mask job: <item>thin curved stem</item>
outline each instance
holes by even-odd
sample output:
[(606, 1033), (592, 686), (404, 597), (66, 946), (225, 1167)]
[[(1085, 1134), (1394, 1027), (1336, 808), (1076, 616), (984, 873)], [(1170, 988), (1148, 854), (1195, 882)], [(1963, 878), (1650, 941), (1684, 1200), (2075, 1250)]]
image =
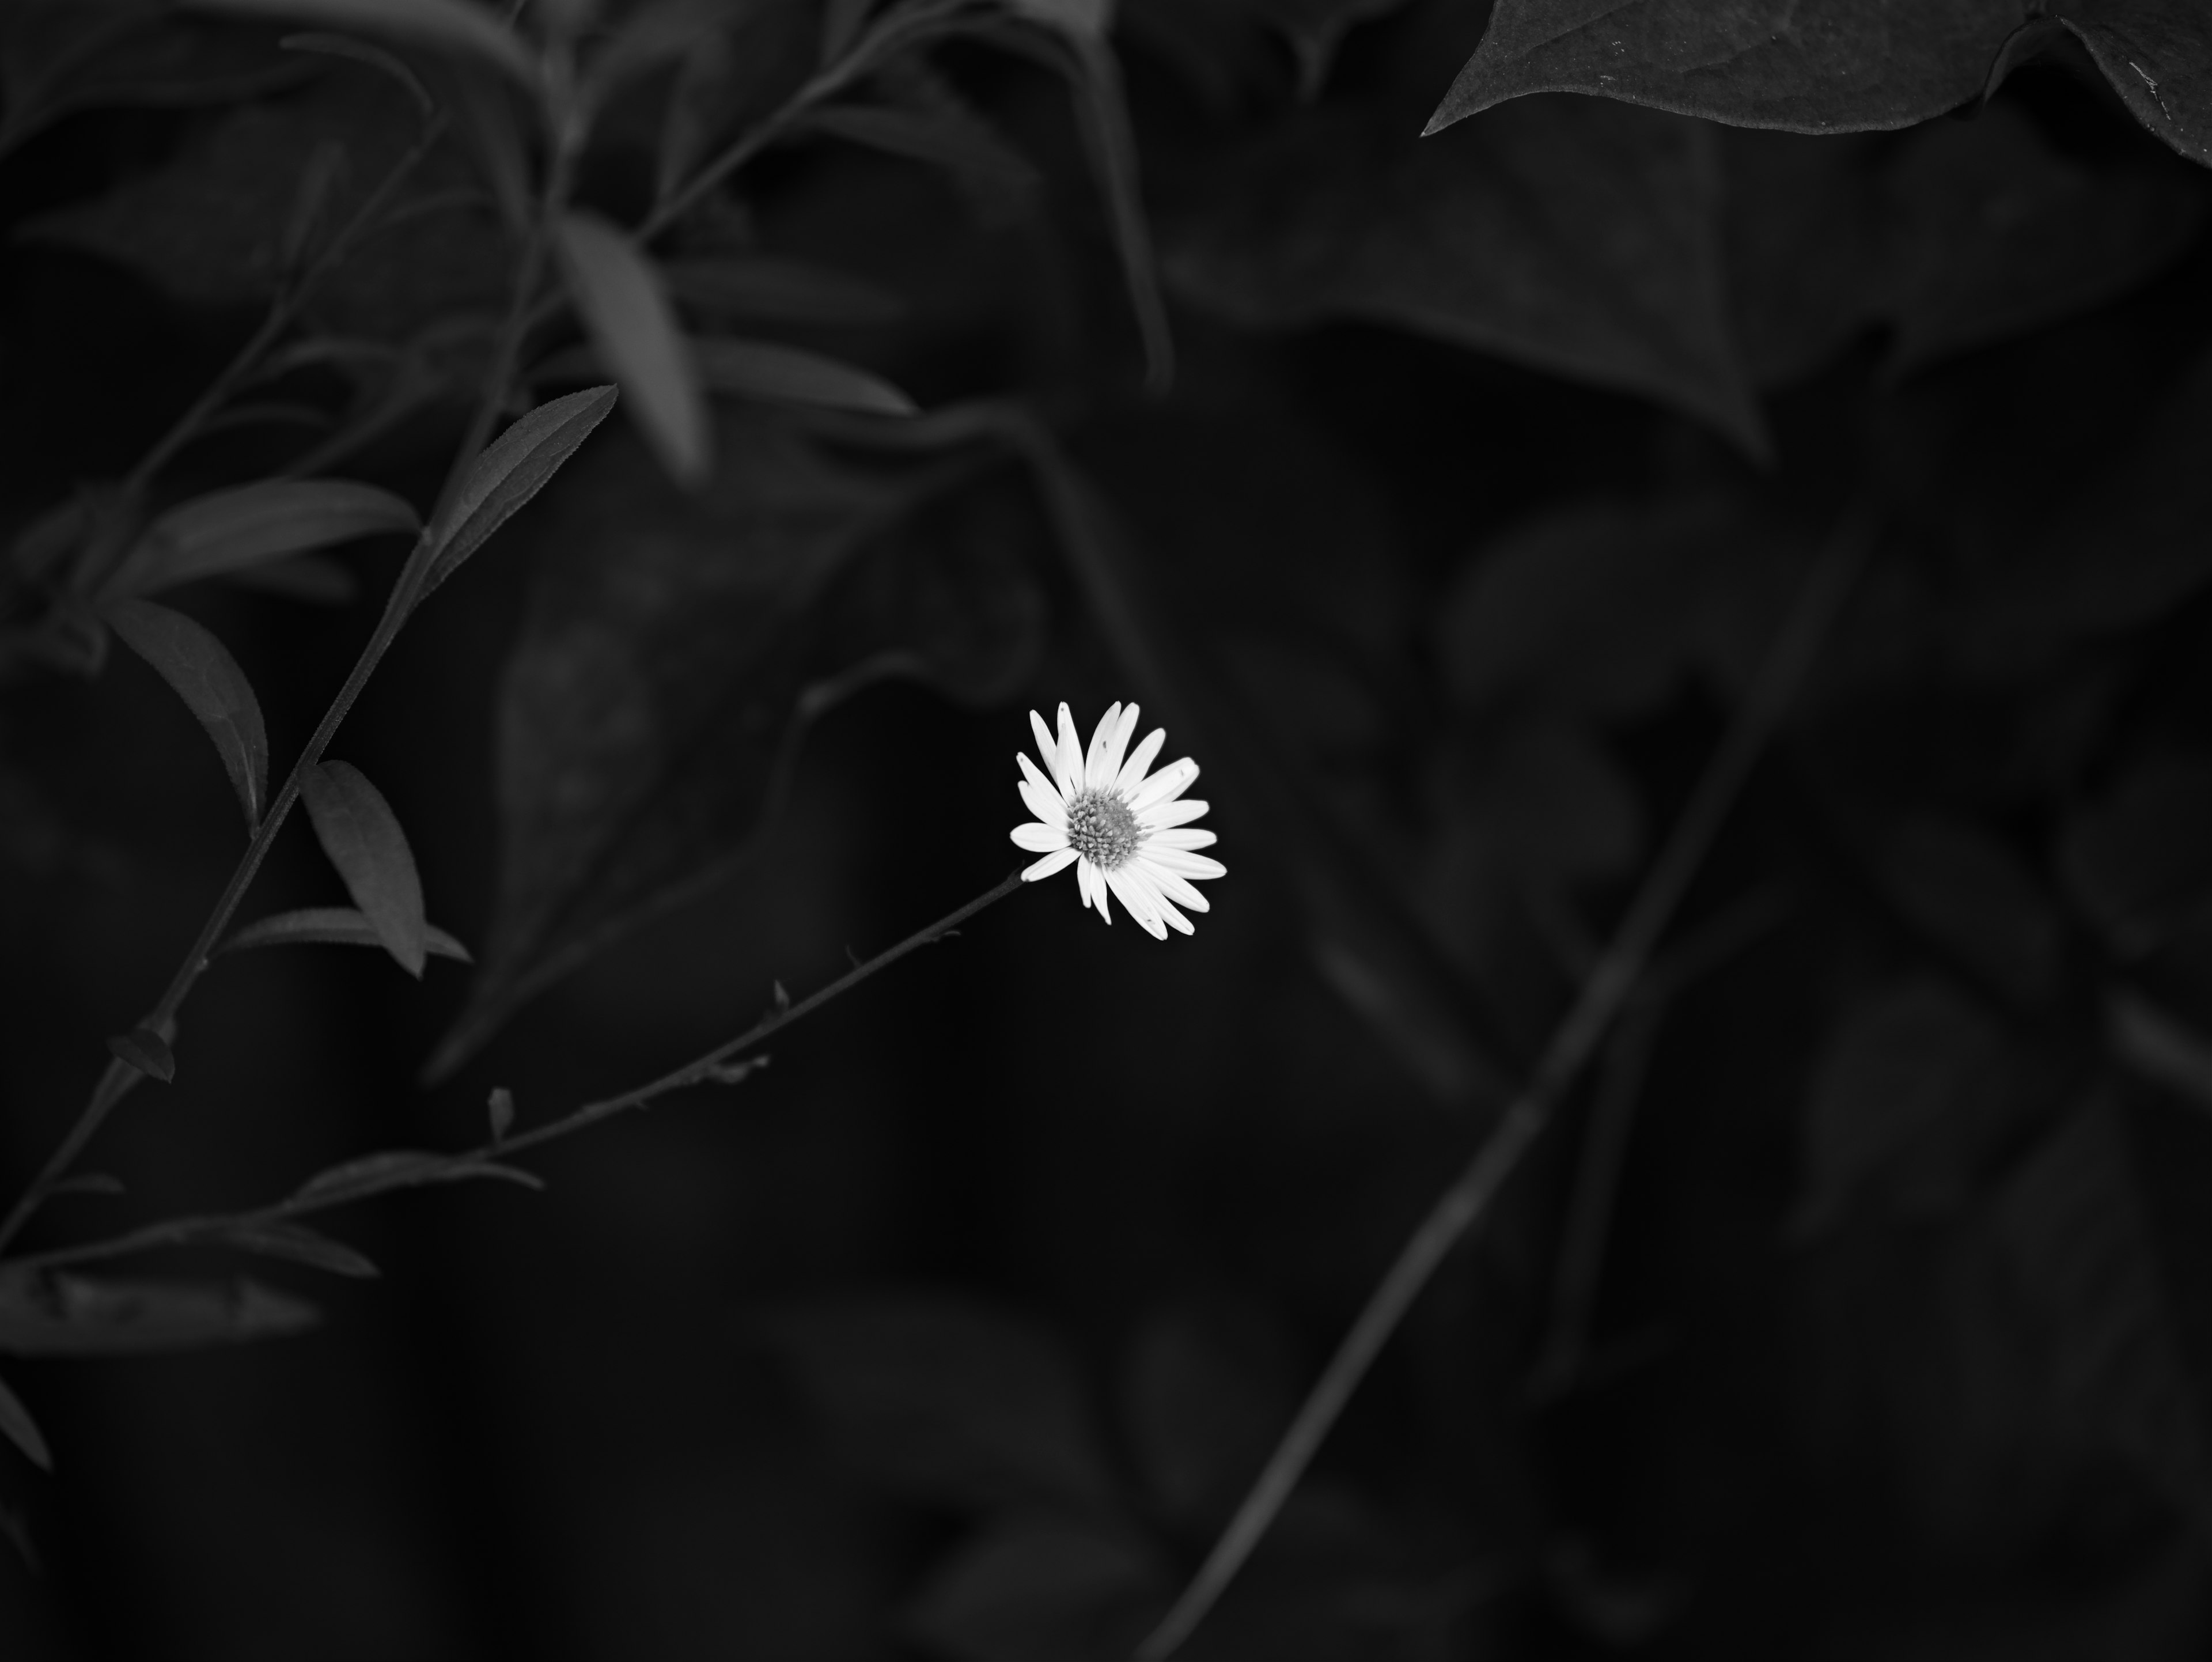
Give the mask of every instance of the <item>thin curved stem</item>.
[(629, 1091), (582, 1105), (544, 1126), (485, 1143), (407, 1170), (366, 1177), (357, 1183), (310, 1190), (257, 1208), (235, 1214), (189, 1215), (150, 1224), (109, 1239), (27, 1255), (4, 1262), (9, 1272), (31, 1273), (82, 1264), (224, 1235), (256, 1226), (289, 1221), (384, 1192), (469, 1173), (452, 1170), (441, 1176), (437, 1166), (477, 1168), (478, 1173), (522, 1152), (559, 1140), (680, 1089), (711, 1083), (734, 1082), (743, 1064), (732, 1065), (742, 1054), (912, 953), (947, 936), (966, 921), (1024, 886), (1018, 868), (987, 892), (864, 962), (799, 1002), (773, 1009), (744, 1032), (669, 1073)]
[(1384, 1345), (1446, 1256), (1469, 1230), (1547, 1123), (1553, 1107), (1595, 1055), (1612, 1022), (1634, 991), (1657, 942), (1735, 801), (1755, 762), (1786, 713), (1869, 550), (1869, 528), (1856, 520), (1838, 533), (1804, 585), (1790, 618), (1656, 861), (1531, 1076), (1461, 1173), (1436, 1201), (1376, 1286), (1200, 1570), (1134, 1653), (1138, 1662), (1164, 1662), (1191, 1635), (1255, 1551)]

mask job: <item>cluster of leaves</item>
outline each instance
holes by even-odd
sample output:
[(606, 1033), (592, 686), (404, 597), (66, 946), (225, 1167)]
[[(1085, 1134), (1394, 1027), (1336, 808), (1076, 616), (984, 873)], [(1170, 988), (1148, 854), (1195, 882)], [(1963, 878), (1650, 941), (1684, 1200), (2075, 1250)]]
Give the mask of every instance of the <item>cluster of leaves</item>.
[[(865, 688), (908, 677), (981, 711), (1010, 709), (1047, 657), (1170, 713), (1329, 984), (1414, 1084), (1474, 1127), (1542, 1045), (1821, 547), (1863, 534), (1869, 568), (1698, 907), (1753, 920), (1751, 969), (1653, 989), (1526, 1218), (1526, 1285), (1482, 1318), (1559, 1415), (1605, 1418), (1604, 1332), (1747, 1319), (1722, 1257), (1760, 1251), (1765, 1351), (1796, 1372), (1793, 1476), (1850, 1514), (1901, 1520), (1902, 1555), (1972, 1595), (1847, 1611), (1869, 1650), (1948, 1621), (1955, 1654), (2003, 1653), (2017, 1585), (2061, 1564), (2081, 1649), (2180, 1656), (2203, 1641), (2212, 1368), (2182, 1235), (2212, 1173), (2194, 1116), (2212, 1099), (2212, 745), (2201, 716), (2212, 361), (2199, 312), (2212, 149), (2212, 26), (2185, 0), (1451, 4), (1435, 0), (830, 0), (531, 6), (520, 29), (465, 0), (238, 0), (192, 15), (109, 0), (8, 13), (0, 155), (90, 109), (191, 110), (160, 163), (27, 221), (21, 242), (123, 265), (183, 308), (266, 310), (244, 356), (121, 478), (9, 479), (0, 666), (18, 677), (99, 671), (111, 635), (155, 667), (214, 741), (258, 850), (296, 792), (354, 904), (264, 918), (228, 944), (375, 943), (410, 971), (466, 951), (431, 924), (407, 838), (378, 788), (321, 746), (272, 794), (264, 720), (246, 673), (188, 603), (195, 584), (253, 582), (309, 603), (352, 596), (334, 546), (413, 536), (380, 640), (523, 504), (529, 594), (498, 690), (499, 893), (467, 1002), (428, 1066), (452, 1075), (534, 995), (750, 857), (777, 811), (810, 725)], [(1065, 1355), (1004, 1318), (943, 1301), (799, 1312), (769, 1333), (870, 1473), (974, 1525), (909, 1606), (918, 1643), (979, 1662), (1124, 1652), (1249, 1481), (1294, 1387), (1173, 1312), (1133, 1340), (1113, 1446)], [(1692, 1594), (1697, 1549), (1604, 1513), (1574, 1458), (1555, 1463), (1553, 1527), (1477, 1495), (1448, 1524), (1314, 1491), (1212, 1643), (1267, 1656), (1436, 1646), (1506, 1588), (1617, 1649), (1740, 1632)], [(295, 1330), (312, 1313), (288, 1293), (92, 1279), (56, 1249), (0, 1281), (0, 1355), (113, 1354)], [(368, 1263), (286, 1209), (514, 1167), (402, 1150), (327, 1172), (274, 1209), (174, 1232), (345, 1274)], [(407, 488), (484, 389), (507, 432), (424, 514)], [(1633, 1200), (1668, 1263), (1595, 1302), (1613, 1215)], [(112, 1045), (133, 1078), (182, 1066), (171, 1001)], [(1699, 1219), (1744, 1139), (1786, 1147), (1789, 1172)], [(43, 1464), (45, 1439), (2, 1385), (0, 1428)], [(1733, 1079), (1747, 1026), (1788, 1058)], [(1678, 1006), (1703, 1048), (1650, 1044)], [(1599, 1575), (1591, 1537), (1653, 1579)], [(240, 12), (341, 33), (290, 42)]]

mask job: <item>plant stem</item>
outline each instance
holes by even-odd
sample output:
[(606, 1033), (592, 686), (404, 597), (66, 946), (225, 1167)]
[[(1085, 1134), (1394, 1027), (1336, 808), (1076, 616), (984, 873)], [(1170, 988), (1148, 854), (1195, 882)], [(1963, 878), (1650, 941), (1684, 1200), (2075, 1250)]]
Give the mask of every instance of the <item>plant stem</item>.
[(1869, 549), (1868, 528), (1854, 520), (1837, 533), (1807, 580), (1792, 613), (1667, 843), (1530, 1077), (1462, 1172), (1436, 1201), (1377, 1285), (1197, 1574), (1134, 1653), (1138, 1662), (1164, 1662), (1195, 1629), (1259, 1544), (1379, 1353), (1441, 1263), (1475, 1222), (1546, 1124), (1555, 1103), (1585, 1067), (1637, 985), (1663, 930), (1741, 792), (1751, 769), (1791, 703)]
[[(432, 539), (505, 406), (544, 261), (550, 223), (569, 184), (568, 158), (562, 153), (549, 170), (544, 202), (520, 259), (512, 298), (476, 410), (425, 528), (396, 581), (375, 629), (282, 784), (193, 943), (157, 1003), (138, 1025), (160, 1032), (168, 1026), (191, 992), (284, 823), (309, 770), (315, 766), (406, 620), (437, 551)], [(137, 1070), (117, 1058), (110, 1061), (76, 1122), (0, 1224), (0, 1251), (14, 1240), (139, 1077)]]
[[(1024, 886), (1018, 868), (988, 891), (866, 961), (796, 1004), (774, 1009), (744, 1032), (685, 1064), (630, 1091), (584, 1105), (546, 1125), (447, 1156), (449, 1167), (484, 1166), (570, 1135), (679, 1089), (722, 1081), (733, 1059), (910, 953), (947, 935), (964, 922)], [(21, 1256), (5, 1263), (9, 1272), (26, 1273), (54, 1269), (203, 1239), (253, 1226), (287, 1221), (389, 1190), (471, 1174), (457, 1169), (441, 1178), (435, 1165), (301, 1194), (240, 1214), (187, 1215), (146, 1226), (109, 1239)]]

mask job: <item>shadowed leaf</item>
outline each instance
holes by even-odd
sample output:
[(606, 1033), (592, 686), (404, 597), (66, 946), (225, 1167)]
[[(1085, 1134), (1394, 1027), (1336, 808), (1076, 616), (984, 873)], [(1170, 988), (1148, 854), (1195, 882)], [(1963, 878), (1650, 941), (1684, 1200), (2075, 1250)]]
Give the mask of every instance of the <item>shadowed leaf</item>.
[(325, 761), (309, 770), (301, 782), (301, 793), (320, 843), (379, 941), (408, 973), (420, 978), (425, 965), (428, 932), (419, 874), (404, 831), (389, 805), (364, 775), (347, 763)]
[(125, 643), (155, 668), (183, 700), (213, 741), (240, 802), (249, 831), (258, 826), (266, 801), (268, 747), (264, 717), (250, 685), (230, 653), (211, 632), (185, 614), (143, 600), (126, 599), (106, 606), (100, 614)]
[(398, 1189), (477, 1179), (495, 1179), (542, 1191), (544, 1181), (528, 1171), (500, 1163), (427, 1151), (395, 1150), (378, 1153), (346, 1161), (312, 1176), (295, 1192), (295, 1198), (303, 1200), (339, 1196), (366, 1196)]
[(51, 1448), (27, 1408), (4, 1379), (0, 1379), (0, 1435), (3, 1435), (40, 1470), (51, 1472), (53, 1465)]
[(452, 506), (430, 533), (436, 552), (422, 587), (424, 596), (439, 586), (509, 518), (536, 495), (612, 410), (618, 396), (615, 387), (601, 385), (541, 404), (511, 426), (474, 462)]
[(243, 1225), (225, 1232), (220, 1239), (231, 1246), (356, 1279), (374, 1279), (380, 1274), (374, 1263), (357, 1251), (302, 1225), (283, 1221)]
[(902, 417), (917, 413), (914, 402), (902, 390), (871, 373), (819, 354), (777, 344), (724, 338), (696, 341), (696, 354), (703, 379), (713, 391), (761, 399), (860, 413)]
[(594, 215), (570, 212), (559, 222), (558, 241), (569, 290), (600, 356), (629, 396), (630, 412), (672, 476), (681, 484), (696, 486), (707, 478), (712, 461), (711, 420), (693, 350), (679, 330), (660, 277), (647, 256), (624, 233)]
[(681, 305), (705, 314), (760, 321), (859, 326), (895, 320), (906, 309), (900, 296), (868, 281), (827, 267), (763, 255), (735, 253), (678, 259), (661, 268), (671, 294)]
[(963, 1544), (933, 1575), (904, 1613), (902, 1626), (932, 1653), (969, 1662), (1073, 1662), (1127, 1655), (1166, 1601), (1170, 1571), (1142, 1535), (1127, 1525), (1047, 1513), (1014, 1514), (997, 1519)]
[(174, 586), (261, 564), (301, 552), (373, 534), (416, 531), (420, 523), (411, 506), (386, 490), (349, 480), (268, 480), (199, 497), (163, 513), (149, 526), (106, 587), (115, 595), (150, 594)]
[(0, 1354), (35, 1356), (130, 1355), (182, 1350), (297, 1333), (315, 1324), (319, 1317), (313, 1305), (250, 1281), (216, 1283), (108, 1281), (63, 1275), (46, 1292), (16, 1283), (0, 1294)]
[[(261, 919), (238, 930), (217, 950), (227, 951), (279, 945), (330, 944), (382, 947), (385, 943), (367, 915), (352, 908), (305, 908)], [(422, 941), (427, 953), (463, 963), (474, 962), (465, 947), (448, 933), (425, 923)]]
[(175, 1061), (167, 1044), (158, 1034), (145, 1027), (137, 1027), (124, 1034), (112, 1036), (106, 1041), (111, 1053), (146, 1075), (166, 1084), (174, 1082)]
[(535, 89), (538, 78), (537, 66), (520, 37), (490, 9), (466, 0), (187, 0), (202, 9), (295, 20), (310, 26), (398, 38), (465, 52), (499, 65), (526, 88)]

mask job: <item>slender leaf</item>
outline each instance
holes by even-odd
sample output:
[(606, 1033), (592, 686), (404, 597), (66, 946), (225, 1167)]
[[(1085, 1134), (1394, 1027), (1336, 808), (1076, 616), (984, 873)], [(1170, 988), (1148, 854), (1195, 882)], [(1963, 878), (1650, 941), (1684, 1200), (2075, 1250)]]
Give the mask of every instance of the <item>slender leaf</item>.
[(121, 639), (161, 674), (200, 721), (216, 747), (239, 798), (250, 831), (258, 828), (266, 801), (268, 747), (264, 722), (252, 689), (231, 654), (211, 632), (185, 614), (143, 600), (126, 599), (109, 603), (100, 614)]
[(623, 232), (596, 216), (575, 211), (562, 217), (557, 240), (570, 293), (599, 352), (631, 400), (632, 413), (672, 476), (688, 487), (703, 483), (711, 468), (710, 415), (693, 354), (679, 330), (664, 283), (647, 256)]
[(543, 487), (612, 410), (618, 396), (615, 387), (600, 385), (541, 404), (515, 423), (476, 460), (450, 510), (431, 533), (436, 551), (422, 591), (426, 595), (446, 579)]
[[(1132, 1525), (1109, 1518), (1056, 1515), (1048, 1512), (1001, 1514), (965, 1540), (933, 1574), (903, 1616), (902, 1628), (929, 1653), (974, 1662), (1028, 1662), (1029, 1659), (1127, 1656), (1157, 1616), (1171, 1586), (1171, 1571), (1152, 1543)], [(1317, 1647), (1297, 1653), (1341, 1655)]]
[(112, 1196), (125, 1193), (125, 1185), (112, 1175), (102, 1172), (83, 1172), (63, 1178), (53, 1184), (47, 1191), (49, 1195), (76, 1194)]
[(343, 1193), (365, 1195), (403, 1188), (481, 1178), (504, 1180), (533, 1190), (543, 1190), (544, 1182), (533, 1173), (504, 1164), (426, 1151), (385, 1151), (347, 1161), (312, 1176), (296, 1192), (295, 1198), (305, 1201)]
[(661, 270), (672, 294), (680, 304), (701, 312), (764, 321), (854, 326), (884, 323), (896, 320), (905, 309), (900, 296), (868, 281), (807, 262), (752, 254), (696, 257), (667, 263)]
[(429, 947), (421, 881), (404, 832), (386, 800), (359, 770), (343, 762), (325, 762), (311, 770), (302, 782), (302, 794), (320, 843), (382, 945), (410, 975), (421, 977)]
[(535, 90), (539, 80), (537, 65), (520, 38), (490, 10), (465, 0), (188, 0), (203, 9), (293, 19), (314, 27), (391, 35), (470, 53), (499, 65), (525, 86)]
[(348, 604), (356, 598), (360, 589), (352, 573), (336, 559), (319, 555), (304, 553), (264, 565), (245, 568), (228, 575), (227, 581), (234, 585), (313, 605), (336, 606)]
[(242, 1225), (224, 1232), (220, 1239), (234, 1247), (356, 1279), (374, 1279), (381, 1274), (373, 1262), (357, 1251), (302, 1225), (283, 1221)]
[(0, 1354), (40, 1356), (125, 1355), (179, 1350), (295, 1333), (314, 1324), (319, 1318), (313, 1305), (247, 1280), (227, 1284), (108, 1281), (62, 1275), (48, 1294), (21, 1283), (0, 1294)]
[[(228, 951), (278, 945), (331, 944), (381, 947), (385, 943), (367, 915), (352, 908), (305, 908), (261, 919), (235, 932), (218, 950)], [(448, 933), (425, 923), (422, 943), (428, 954), (466, 964), (474, 961), (465, 947)]]
[(917, 413), (916, 405), (901, 389), (870, 373), (828, 356), (775, 343), (725, 338), (700, 340), (694, 346), (703, 380), (712, 390), (766, 400), (870, 414), (905, 417)]
[(496, 1143), (504, 1141), (512, 1127), (515, 1111), (513, 1093), (506, 1087), (494, 1087), (487, 1095), (487, 1111), (492, 1141)]
[(183, 583), (257, 566), (289, 556), (369, 535), (420, 529), (415, 511), (404, 500), (377, 487), (346, 480), (268, 480), (202, 496), (169, 510), (151, 522), (107, 586), (115, 596), (150, 594)]
[(156, 1033), (144, 1027), (137, 1027), (125, 1033), (110, 1037), (106, 1044), (112, 1054), (142, 1073), (165, 1084), (174, 1081), (175, 1061), (167, 1044)]
[(23, 1454), (42, 1470), (52, 1471), (53, 1464), (51, 1448), (24, 1403), (5, 1380), (0, 1378), (0, 1434), (4, 1434)]

